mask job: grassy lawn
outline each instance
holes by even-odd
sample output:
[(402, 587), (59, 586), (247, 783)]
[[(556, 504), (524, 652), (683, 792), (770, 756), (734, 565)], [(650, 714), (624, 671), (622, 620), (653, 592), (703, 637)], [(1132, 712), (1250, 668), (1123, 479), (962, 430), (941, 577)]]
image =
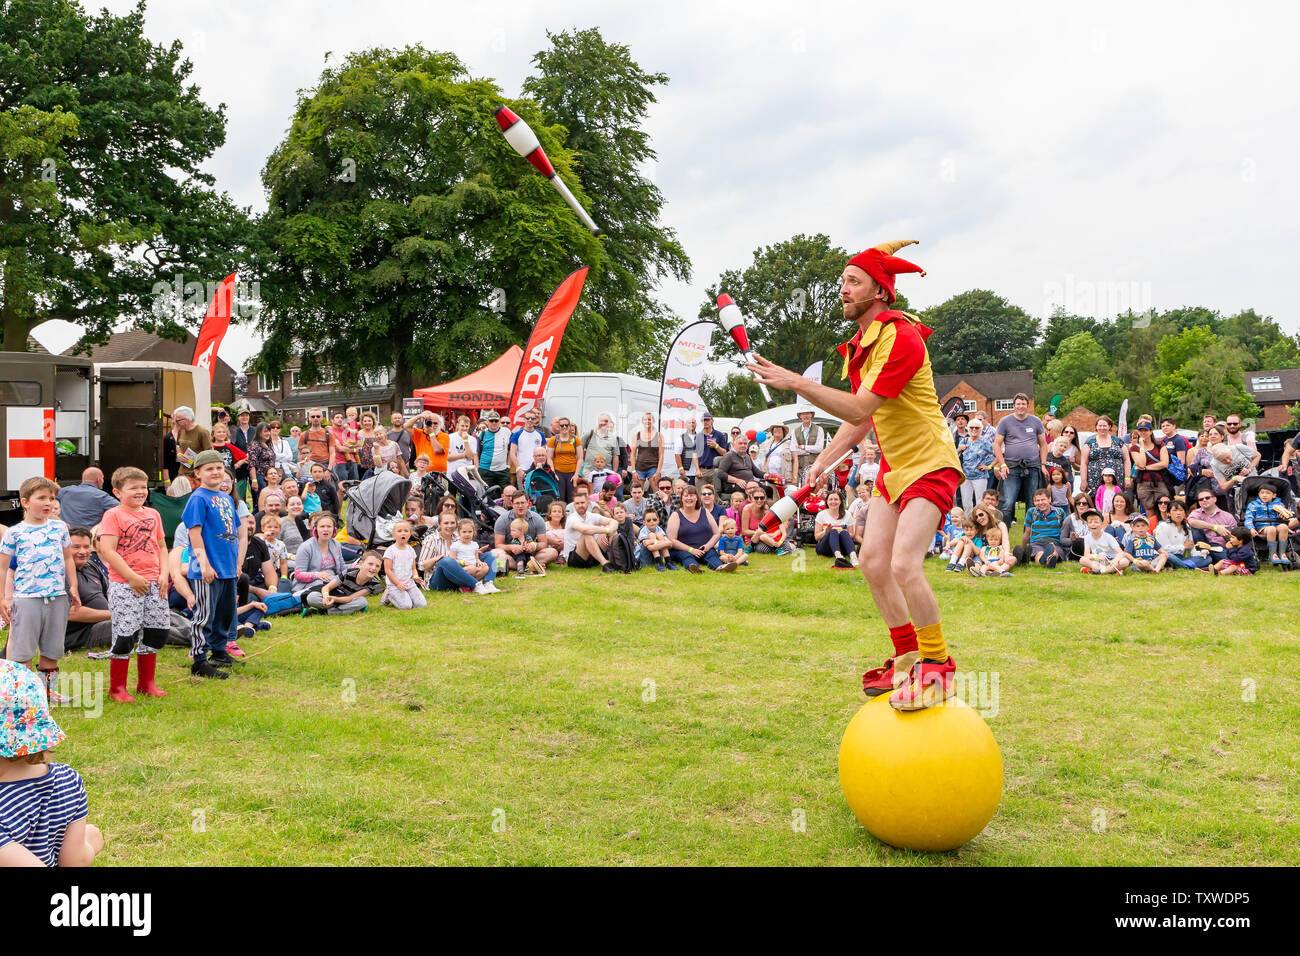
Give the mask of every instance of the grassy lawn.
[[(1292, 614), (1298, 578), (1266, 570), (1254, 579), (1217, 579), (1189, 572), (1103, 578), (1030, 569), (1010, 579), (979, 581), (930, 566), (958, 668), (998, 674), (996, 714), (988, 717), (1006, 764), (1003, 802), (988, 829), (959, 852), (932, 855), (900, 851), (876, 842), (857, 824), (840, 793), (835, 764), (840, 733), (861, 702), (860, 673), (886, 657), (887, 640), (860, 574), (830, 571), (822, 558), (799, 573), (789, 558), (759, 557), (737, 576), (641, 573), (624, 577), (558, 569), (542, 580), (504, 581), (499, 596), (437, 594), (428, 609), (403, 614), (375, 606), (364, 618), (283, 618), (243, 647), (255, 657), (226, 682), (190, 682), (184, 649), (166, 648), (158, 669), (170, 697), (105, 707), (96, 720), (71, 707), (55, 710), (70, 739), (55, 752), (84, 774), (92, 815), (107, 837), (103, 865), (450, 864), (1300, 864), (1300, 770), (1295, 731), (1300, 724), (1300, 631)], [(107, 673), (107, 663), (67, 658), (65, 671)]]

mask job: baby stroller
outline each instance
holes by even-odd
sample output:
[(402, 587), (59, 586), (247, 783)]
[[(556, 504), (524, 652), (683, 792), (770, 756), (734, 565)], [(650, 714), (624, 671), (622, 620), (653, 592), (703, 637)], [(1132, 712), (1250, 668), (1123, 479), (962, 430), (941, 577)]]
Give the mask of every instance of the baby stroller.
[(436, 472), (428, 472), (423, 476), (420, 486), (417, 490), (423, 503), (423, 510), (425, 515), (436, 516), (439, 502), (448, 495), (455, 497), (455, 493), (445, 474)]
[(494, 530), (497, 519), (505, 513), (504, 509), (492, 502), (492, 497), (500, 492), (500, 488), (488, 488), (476, 468), (466, 468), (451, 476), (450, 481), (460, 498), (462, 510), (476, 525), (476, 538), (481, 545), (494, 543)]
[(560, 490), (554, 478), (546, 470), (536, 469), (529, 469), (522, 482), (523, 489), (528, 495), (533, 504), (533, 508), (540, 514), (545, 515), (550, 502), (560, 498)]
[[(1250, 476), (1236, 488), (1234, 515), (1240, 525), (1244, 523), (1246, 509), (1258, 495), (1261, 488), (1271, 488), (1275, 493), (1274, 505), (1280, 505), (1291, 513), (1296, 511), (1295, 496), (1287, 479), (1273, 476)], [(1300, 567), (1300, 532), (1292, 531), (1288, 535), (1286, 557), (1291, 561), (1290, 565), (1279, 565), (1279, 569), (1288, 570)], [(1256, 536), (1252, 541), (1258, 561), (1267, 563), (1268, 549), (1267, 541), (1261, 536)]]
[(347, 530), (350, 535), (365, 542), (368, 549), (393, 543), (392, 528), (395, 522), (403, 516), (405, 504), (411, 489), (411, 479), (384, 469), (347, 490)]

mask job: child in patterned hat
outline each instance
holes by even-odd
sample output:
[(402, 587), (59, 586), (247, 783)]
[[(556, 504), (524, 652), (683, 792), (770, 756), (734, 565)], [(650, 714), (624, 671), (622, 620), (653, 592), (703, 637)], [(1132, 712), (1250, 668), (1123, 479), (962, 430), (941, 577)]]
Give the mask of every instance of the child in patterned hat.
[(88, 804), (84, 784), (79, 774), (68, 765), (48, 762), (48, 751), (66, 738), (50, 715), (42, 682), (32, 671), (22, 665), (0, 659), (0, 866), (89, 866), (104, 846), (100, 829), (87, 822)]

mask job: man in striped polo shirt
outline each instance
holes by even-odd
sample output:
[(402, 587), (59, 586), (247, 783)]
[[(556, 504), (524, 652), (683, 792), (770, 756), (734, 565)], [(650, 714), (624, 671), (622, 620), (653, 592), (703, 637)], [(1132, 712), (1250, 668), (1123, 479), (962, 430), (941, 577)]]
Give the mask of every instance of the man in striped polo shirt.
[(478, 467), (481, 476), (489, 488), (494, 487), (503, 488), (510, 483), (509, 464), (510, 433), (500, 427), (500, 414), (494, 410), (488, 410), (483, 417), (487, 426), (479, 437), (480, 449)]
[(1066, 516), (1064, 509), (1052, 507), (1050, 491), (1046, 488), (1037, 488), (1033, 494), (1032, 507), (1024, 514), (1024, 530), (1021, 553), (1017, 557), (1022, 561), (1030, 560), (1051, 569), (1066, 555), (1060, 539), (1065, 526)]
[(828, 465), (874, 430), (882, 456), (873, 495), (883, 500), (868, 510), (863, 538), (873, 546), (863, 549), (860, 564), (894, 645), (894, 653), (883, 666), (864, 674), (863, 689), (870, 697), (893, 690), (889, 702), (898, 710), (916, 710), (935, 705), (953, 693), (955, 664), (944, 642), (938, 605), (924, 572), (924, 557), (965, 476), (939, 405), (925, 341), (931, 332), (913, 316), (894, 309), (896, 274), (924, 270), (892, 254), (915, 240), (884, 243), (852, 258), (842, 273), (841, 299), (845, 316), (860, 326), (852, 340), (840, 347), (853, 393), (825, 386), (755, 356), (748, 368), (766, 385), (795, 393), (846, 423), (808, 469), (805, 481), (815, 484)]

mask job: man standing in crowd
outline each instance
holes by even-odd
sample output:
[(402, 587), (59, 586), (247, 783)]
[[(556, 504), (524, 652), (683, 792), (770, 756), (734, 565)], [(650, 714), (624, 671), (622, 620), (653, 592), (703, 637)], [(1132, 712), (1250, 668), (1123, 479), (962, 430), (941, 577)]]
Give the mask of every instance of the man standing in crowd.
[(800, 482), (807, 469), (821, 452), (825, 449), (827, 437), (825, 431), (820, 425), (814, 424), (814, 409), (803, 405), (797, 412), (800, 423), (794, 430), (793, 442), (797, 457), (797, 478)]
[(718, 475), (718, 464), (729, 448), (728, 442), (724, 433), (715, 430), (711, 413), (705, 412), (702, 418), (702, 434), (704, 446), (700, 456), (698, 472), (701, 480), (712, 485), (717, 493), (721, 494), (721, 484)]
[[(214, 448), (209, 430), (196, 422), (194, 410), (187, 406), (180, 406), (174, 410), (172, 418), (176, 429), (176, 442), (179, 467), (179, 475), (190, 475), (192, 471), (192, 460), (198, 453)], [(176, 476), (166, 475), (168, 479)]]
[(406, 423), (402, 412), (394, 411), (390, 417), (391, 428), (387, 434), (388, 439), (396, 443), (399, 448), (398, 455), (408, 468), (413, 464), (415, 457), (414, 449), (410, 435), (406, 429)]
[(414, 450), (414, 459), (424, 455), (430, 462), (430, 471), (446, 473), (446, 458), (450, 445), (450, 438), (443, 429), (441, 416), (431, 410), (425, 410), (407, 421), (404, 427), (410, 443)]
[(954, 424), (953, 437), (955, 446), (960, 447), (963, 441), (968, 438), (969, 417), (965, 411), (959, 411), (954, 417)]
[(117, 506), (119, 502), (114, 496), (102, 490), (104, 479), (103, 471), (96, 467), (89, 467), (82, 472), (80, 484), (61, 488), (57, 496), (61, 510), (61, 520), (70, 527), (75, 526), (94, 527), (100, 520), (106, 511)]
[(488, 409), (483, 416), (486, 427), (479, 437), (480, 449), (478, 464), (479, 472), (487, 486), (504, 488), (510, 481), (508, 461), (509, 442), (510, 434), (500, 427), (500, 416), (497, 411)]
[(995, 430), (994, 445), (995, 465), (994, 470), (1000, 482), (1000, 509), (1009, 525), (1014, 523), (1016, 503), (1023, 497), (1027, 508), (1032, 506), (1033, 492), (1042, 484), (1046, 484), (1046, 468), (1047, 446), (1044, 427), (1038, 417), (1029, 413), (1029, 397), (1022, 392), (1014, 396), (1012, 414), (1004, 417)]
[(749, 482), (759, 481), (762, 476), (761, 471), (748, 452), (749, 444), (748, 439), (742, 435), (734, 439), (731, 449), (723, 455), (719, 463), (717, 474), (721, 487), (721, 495), (728, 496), (738, 490), (743, 491)]
[(675, 459), (679, 476), (687, 479), (689, 483), (693, 483), (698, 473), (698, 463), (704, 447), (703, 436), (697, 432), (697, 421), (693, 416), (686, 420), (687, 429), (679, 436)]
[(237, 415), (237, 425), (231, 431), (232, 437), (230, 442), (246, 454), (253, 437), (253, 430), (250, 424), (250, 411), (242, 408)]
[[(595, 456), (603, 454), (606, 458), (606, 468), (619, 476), (621, 480), (626, 480), (629, 476), (627, 472), (628, 465), (625, 445), (621, 437), (616, 434), (613, 420), (609, 414), (602, 413), (598, 416), (596, 428), (584, 435), (581, 442), (584, 456), (581, 474), (589, 478), (594, 468)], [(617, 496), (622, 497), (624, 488), (620, 485)]]
[(1256, 470), (1261, 460), (1262, 456), (1253, 437), (1247, 437), (1241, 430), (1241, 417), (1237, 414), (1230, 414), (1226, 417), (1225, 424), (1226, 430), (1225, 443), (1231, 446), (1239, 445), (1245, 448), (1251, 455), (1250, 470)]
[(522, 426), (511, 433), (508, 446), (508, 468), (512, 481), (519, 482), (533, 460), (533, 451), (540, 447), (544, 447), (546, 439), (537, 427), (540, 421), (540, 414), (535, 408), (525, 413)]
[(334, 450), (333, 438), (323, 422), (323, 409), (313, 408), (308, 411), (309, 428), (303, 433), (303, 440), (309, 449), (311, 461), (320, 464), (329, 472)]
[(108, 577), (105, 571), (98, 561), (92, 559), (91, 532), (87, 527), (72, 526), (69, 531), (72, 555), (76, 571), (80, 606), (69, 612), (65, 633), (65, 650), (84, 649), (112, 646), (111, 614), (107, 598)]

